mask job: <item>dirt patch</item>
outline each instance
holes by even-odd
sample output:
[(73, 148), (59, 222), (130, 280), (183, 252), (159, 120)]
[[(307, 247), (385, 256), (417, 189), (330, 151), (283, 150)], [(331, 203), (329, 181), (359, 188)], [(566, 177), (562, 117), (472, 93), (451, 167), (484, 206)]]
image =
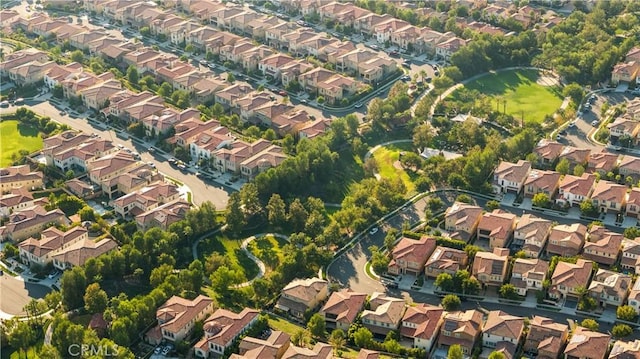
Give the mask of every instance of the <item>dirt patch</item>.
[(555, 77), (543, 75), (539, 77), (538, 78), (536, 82), (539, 85), (548, 87), (553, 86), (558, 86), (559, 82), (557, 78)]

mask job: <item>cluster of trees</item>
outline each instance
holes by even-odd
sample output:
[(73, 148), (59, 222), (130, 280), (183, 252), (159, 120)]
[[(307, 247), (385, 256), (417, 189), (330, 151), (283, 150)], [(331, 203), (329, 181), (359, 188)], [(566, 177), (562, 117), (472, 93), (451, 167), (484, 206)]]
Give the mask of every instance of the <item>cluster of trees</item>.
[(442, 273), (438, 275), (435, 281), (435, 286), (446, 292), (452, 292), (459, 293), (463, 295), (475, 295), (479, 293), (481, 289), (481, 283), (466, 270), (458, 270), (453, 276), (448, 273)]
[(400, 338), (398, 331), (390, 331), (385, 338), (385, 340), (381, 343), (373, 339), (373, 333), (367, 328), (362, 325), (359, 318), (348, 328), (347, 341), (350, 345), (355, 345), (356, 347), (363, 348), (391, 353), (399, 355), (403, 357), (411, 357), (418, 358), (427, 356), (423, 348), (408, 348), (402, 347), (399, 343)]
[(411, 118), (410, 109), (412, 101), (408, 94), (408, 85), (404, 82), (398, 81), (393, 85), (388, 94), (387, 98), (383, 99), (377, 97), (370, 101), (367, 111), (367, 115), (374, 127), (383, 130), (387, 130), (399, 125), (405, 123)]

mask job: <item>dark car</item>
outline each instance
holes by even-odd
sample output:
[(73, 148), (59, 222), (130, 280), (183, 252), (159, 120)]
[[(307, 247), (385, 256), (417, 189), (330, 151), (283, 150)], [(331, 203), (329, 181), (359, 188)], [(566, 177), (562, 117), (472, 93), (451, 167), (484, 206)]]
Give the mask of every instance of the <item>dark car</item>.
[(281, 90), (277, 93), (282, 96), (287, 96), (287, 92), (283, 90)]
[(406, 61), (402, 63), (402, 66), (406, 68), (410, 68), (411, 67), (411, 63), (410, 62), (406, 62)]

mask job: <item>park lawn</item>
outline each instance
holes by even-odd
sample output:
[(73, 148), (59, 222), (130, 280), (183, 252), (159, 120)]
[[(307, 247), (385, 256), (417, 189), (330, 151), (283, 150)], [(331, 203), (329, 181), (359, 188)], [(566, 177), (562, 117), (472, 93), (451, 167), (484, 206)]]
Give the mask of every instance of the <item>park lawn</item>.
[(278, 266), (282, 261), (284, 257), (284, 254), (281, 249), (288, 243), (286, 240), (270, 235), (255, 239), (249, 244), (248, 249), (258, 258), (264, 262), (266, 266), (272, 269)]
[(216, 252), (229, 258), (232, 264), (240, 269), (246, 280), (250, 280), (257, 276), (259, 272), (257, 265), (251, 260), (241, 248), (241, 244), (242, 240), (233, 240), (223, 235), (218, 234), (213, 237), (208, 238), (200, 242), (199, 245), (198, 251), (202, 260), (204, 261), (206, 256), (210, 255), (211, 253)]
[(484, 76), (464, 86), (470, 89), (475, 89), (485, 94), (493, 96), (492, 103), (493, 110), (498, 108), (501, 112), (505, 110), (503, 100), (506, 100), (506, 112), (516, 118), (521, 119), (524, 113), (525, 122), (532, 122), (541, 123), (544, 119), (545, 115), (551, 115), (560, 108), (563, 100), (560, 90), (557, 86), (543, 86), (537, 83), (539, 72), (535, 70), (514, 70)]
[(13, 162), (11, 158), (13, 154), (17, 154), (21, 150), (25, 150), (32, 153), (43, 148), (43, 141), (36, 129), (30, 126), (20, 124), (20, 122), (15, 120), (0, 121), (0, 167), (8, 167)]
[(378, 166), (378, 174), (383, 178), (391, 179), (394, 178), (400, 178), (403, 182), (407, 190), (407, 195), (411, 195), (415, 193), (415, 186), (410, 175), (403, 169), (394, 167), (394, 163), (399, 159), (401, 152), (413, 151), (413, 145), (410, 143), (398, 143), (385, 146), (378, 149), (372, 154)]

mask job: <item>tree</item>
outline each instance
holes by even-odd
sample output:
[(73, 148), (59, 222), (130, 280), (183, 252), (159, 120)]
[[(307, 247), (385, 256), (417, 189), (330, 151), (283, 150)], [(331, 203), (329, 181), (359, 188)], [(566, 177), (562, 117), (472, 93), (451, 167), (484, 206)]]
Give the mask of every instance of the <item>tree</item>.
[(584, 166), (577, 164), (574, 168), (573, 174), (578, 177), (581, 177), (585, 170)]
[(236, 82), (234, 81), (236, 80), (234, 75), (232, 74), (234, 73), (228, 72), (227, 75), (227, 79), (226, 77), (227, 82), (232, 83)]
[(413, 143), (415, 147), (419, 149), (423, 149), (430, 146), (433, 139), (434, 133), (433, 129), (429, 123), (425, 123), (418, 126), (414, 129), (413, 139)]
[(564, 175), (568, 174), (570, 169), (570, 165), (569, 161), (565, 158), (562, 158), (556, 166), (555, 170), (561, 174)]
[(159, 95), (166, 98), (171, 96), (173, 92), (173, 87), (167, 82), (163, 82), (160, 86), (157, 92), (158, 94)]
[(443, 298), (441, 302), (441, 306), (447, 311), (455, 311), (459, 310), (461, 305), (461, 301), (459, 297), (457, 295), (453, 294), (448, 294)]
[(76, 50), (71, 53), (70, 57), (73, 62), (76, 62), (82, 64), (84, 61), (84, 55), (82, 51), (80, 50)]
[[(18, 322), (9, 334), (9, 343), (12, 347), (20, 350), (21, 351), (25, 351), (33, 344), (36, 338), (36, 334), (34, 328), (25, 321), (18, 321)], [(25, 355), (26, 358), (26, 351)]]
[(52, 96), (59, 99), (62, 99), (64, 95), (63, 94), (64, 92), (63, 87), (61, 84), (57, 84), (53, 87), (52, 92)]
[(453, 277), (448, 273), (442, 272), (444, 273), (441, 273), (436, 277), (435, 284), (436, 287), (439, 288), (444, 291), (451, 291), (454, 289), (453, 286)]
[(637, 313), (633, 307), (629, 305), (624, 305), (617, 308), (616, 313), (618, 319), (626, 321), (635, 322), (637, 317)]
[(542, 192), (539, 192), (534, 195), (532, 200), (532, 204), (537, 207), (541, 207), (545, 208), (549, 206), (551, 202), (549, 197), (546, 193)]
[(361, 348), (368, 348), (371, 343), (373, 339), (373, 335), (370, 330), (364, 327), (360, 327), (354, 334), (353, 337), (355, 345)]
[(499, 293), (502, 298), (514, 300), (518, 299), (519, 297), (517, 290), (514, 285), (510, 284), (505, 284), (500, 287), (499, 292)]
[(398, 235), (398, 231), (396, 229), (392, 228), (387, 233), (384, 239), (384, 244), (387, 251), (392, 251), (396, 240), (396, 236)]
[(130, 65), (127, 70), (126, 75), (128, 80), (130, 84), (135, 85), (137, 85), (139, 81), (139, 75), (138, 71), (136, 67), (132, 65)]
[(346, 346), (346, 336), (343, 330), (338, 328), (332, 331), (329, 339), (329, 343), (333, 346), (335, 351), (338, 353), (340, 352), (342, 347)]
[(299, 330), (295, 332), (293, 336), (291, 337), (291, 341), (294, 345), (299, 346), (304, 346), (309, 340), (309, 335), (308, 331), (303, 329), (299, 329)]
[(17, 247), (10, 243), (8, 243), (5, 246), (3, 250), (4, 258), (11, 258), (15, 257), (19, 255), (19, 251)]
[(325, 336), (326, 327), (326, 323), (324, 317), (318, 313), (315, 313), (309, 320), (307, 324), (307, 328), (312, 336), (316, 338), (321, 338)]
[(230, 195), (228, 203), (227, 210), (226, 221), (228, 230), (232, 233), (238, 233), (245, 227), (246, 221), (244, 213), (242, 209), (241, 204), (240, 196), (239, 192), (235, 192)]
[(500, 208), (500, 202), (495, 200), (491, 200), (486, 203), (487, 212), (488, 211), (492, 211)]
[(569, 84), (564, 87), (562, 92), (564, 97), (570, 97), (575, 104), (578, 105), (581, 103), (582, 99), (584, 96), (584, 89), (579, 84), (575, 83), (570, 83), (572, 84)]
[(591, 200), (586, 199), (580, 203), (580, 208), (581, 212), (584, 216), (593, 217), (597, 216), (598, 212), (598, 208), (595, 205)]
[(599, 326), (598, 322), (593, 319), (587, 318), (588, 319), (584, 319), (580, 324), (580, 326), (592, 331), (598, 331), (599, 327)]
[(274, 193), (271, 197), (267, 205), (268, 219), (270, 224), (276, 227), (280, 227), (286, 220), (286, 205), (284, 201), (278, 193)]
[(292, 231), (297, 232), (303, 230), (309, 215), (307, 211), (304, 207), (301, 201), (297, 197), (289, 206), (288, 220), (291, 227)]
[(628, 336), (632, 334), (633, 330), (629, 325), (625, 324), (617, 324), (612, 328), (612, 332), (611, 332), (614, 338), (623, 338)]
[(488, 359), (506, 359), (505, 355), (501, 352), (495, 351), (489, 354)]
[(63, 304), (68, 309), (74, 309), (83, 306), (83, 295), (86, 289), (86, 276), (82, 267), (74, 267), (69, 271), (65, 271), (61, 279), (61, 286), (63, 297)]
[(105, 291), (101, 289), (99, 283), (91, 283), (87, 288), (84, 295), (85, 309), (91, 314), (99, 313), (103, 313), (107, 306), (108, 302), (108, 297)]
[(456, 344), (450, 346), (448, 351), (447, 358), (448, 359), (462, 359), (464, 358), (464, 354), (460, 345)]

